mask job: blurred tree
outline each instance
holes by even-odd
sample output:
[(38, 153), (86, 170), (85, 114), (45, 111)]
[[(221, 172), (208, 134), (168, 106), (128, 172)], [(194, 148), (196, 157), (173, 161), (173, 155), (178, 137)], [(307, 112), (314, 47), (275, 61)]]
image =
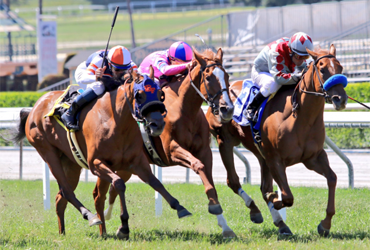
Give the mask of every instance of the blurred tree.
[(246, 6), (253, 6), (257, 7), (261, 5), (261, 0), (230, 0), (229, 2), (232, 4), (238, 3), (242, 3)]
[(266, 2), (265, 1), (266, 7), (270, 7), (283, 6), (295, 3), (295, 0), (268, 0)]
[(319, 2), (321, 2), (321, 0), (302, 0), (304, 4), (311, 4)]

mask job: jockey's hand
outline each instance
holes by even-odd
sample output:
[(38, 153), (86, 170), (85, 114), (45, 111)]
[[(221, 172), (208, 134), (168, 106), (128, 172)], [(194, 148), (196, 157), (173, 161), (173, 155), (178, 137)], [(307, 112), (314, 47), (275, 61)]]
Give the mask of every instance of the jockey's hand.
[(103, 75), (105, 70), (106, 70), (106, 66), (102, 67), (104, 68), (100, 68), (96, 69), (95, 74), (97, 82), (100, 78), (102, 78)]
[(292, 78), (296, 81), (295, 82), (301, 81), (300, 80), (302, 77), (302, 72), (300, 73), (292, 74)]

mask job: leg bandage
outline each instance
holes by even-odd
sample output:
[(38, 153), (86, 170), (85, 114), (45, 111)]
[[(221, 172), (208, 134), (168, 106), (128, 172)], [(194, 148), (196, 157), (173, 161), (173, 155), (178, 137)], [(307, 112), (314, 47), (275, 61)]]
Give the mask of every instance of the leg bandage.
[(269, 210), (272, 216), (274, 224), (277, 226), (280, 221), (284, 221), (283, 220), (279, 212), (280, 211), (277, 211), (274, 207), (272, 202), (269, 202), (268, 204)]
[(245, 202), (245, 204), (248, 208), (253, 200), (241, 187), (238, 191), (239, 197), (240, 195)]

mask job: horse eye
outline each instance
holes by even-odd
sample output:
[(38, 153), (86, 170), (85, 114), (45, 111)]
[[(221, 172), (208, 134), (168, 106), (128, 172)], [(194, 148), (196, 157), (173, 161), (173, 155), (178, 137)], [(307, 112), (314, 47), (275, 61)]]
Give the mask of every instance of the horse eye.
[(208, 75), (204, 78), (208, 81), (210, 81), (210, 75)]
[(140, 90), (135, 94), (135, 100), (139, 103), (137, 104), (141, 104), (145, 103), (146, 99), (146, 95), (144, 91)]
[(158, 90), (157, 94), (157, 98), (162, 102), (164, 102), (165, 98), (165, 94), (162, 90)]

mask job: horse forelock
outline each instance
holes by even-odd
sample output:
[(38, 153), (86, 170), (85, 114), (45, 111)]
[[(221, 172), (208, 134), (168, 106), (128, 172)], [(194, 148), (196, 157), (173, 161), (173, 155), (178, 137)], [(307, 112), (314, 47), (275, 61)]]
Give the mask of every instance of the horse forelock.
[(207, 49), (201, 53), (202, 57), (206, 60), (213, 61), (215, 61), (216, 57), (216, 55), (211, 49)]

